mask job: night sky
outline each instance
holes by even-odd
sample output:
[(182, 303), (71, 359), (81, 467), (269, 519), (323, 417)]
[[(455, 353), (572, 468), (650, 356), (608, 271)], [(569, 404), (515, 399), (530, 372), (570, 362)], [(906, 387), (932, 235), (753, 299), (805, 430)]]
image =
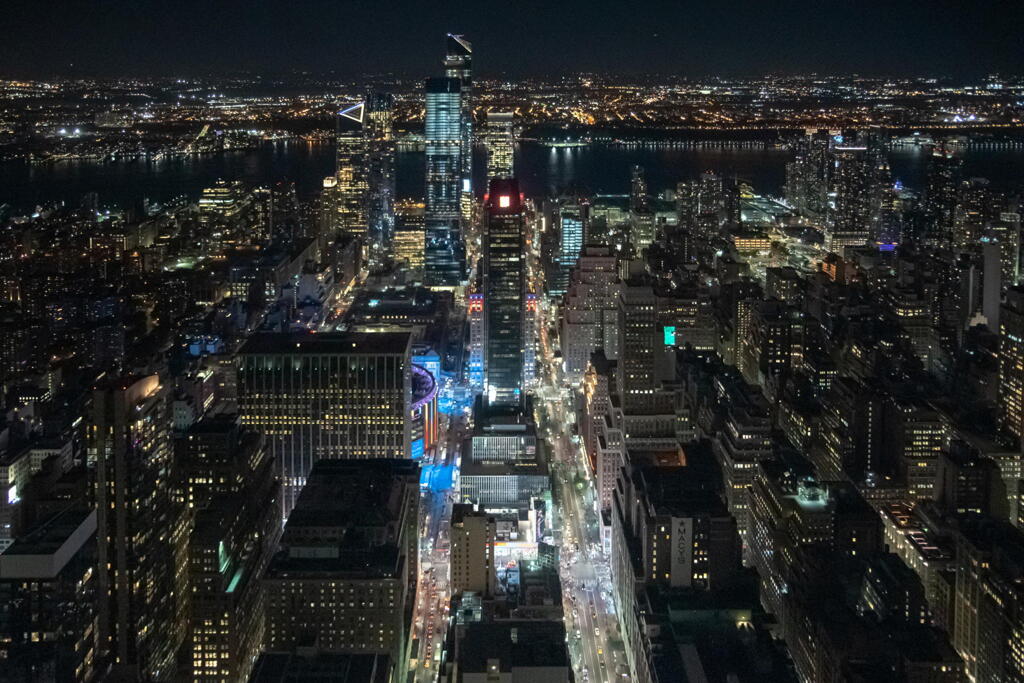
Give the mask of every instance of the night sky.
[(334, 71), (344, 74), (392, 72), (416, 77), (437, 70), (445, 32), (465, 33), (475, 44), (477, 71), (483, 74), (540, 75), (585, 71), (617, 73), (757, 75), (765, 72), (977, 76), (996, 71), (1015, 74), (1024, 71), (1024, 32), (1020, 2), (985, 0), (721, 0), (666, 2), (551, 0), (547, 2), (427, 2), (287, 0), (3, 0), (0, 4), (0, 76), (33, 77), (56, 75), (197, 75), (245, 70), (276, 74), (296, 70)]

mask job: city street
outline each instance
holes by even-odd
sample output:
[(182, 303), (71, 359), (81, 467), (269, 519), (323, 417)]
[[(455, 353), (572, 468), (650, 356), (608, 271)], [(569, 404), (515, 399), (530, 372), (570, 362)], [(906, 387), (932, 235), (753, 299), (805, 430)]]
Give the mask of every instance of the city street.
[[(420, 576), (417, 588), (417, 600), (413, 632), (419, 647), (411, 654), (416, 662), (414, 680), (418, 683), (429, 683), (437, 679), (447, 629), (450, 604), (448, 530), (454, 493), (453, 488), (438, 488), (421, 487), (420, 516)], [(445, 468), (458, 466), (462, 440), (468, 431), (468, 420), (461, 416), (454, 416), (435, 454), (428, 455), (423, 467)], [(451, 482), (451, 478), (441, 480)]]
[(562, 529), (560, 573), (562, 582), (566, 629), (569, 635), (570, 650), (578, 680), (602, 682), (621, 679), (615, 668), (624, 661), (610, 642), (618, 630), (609, 583), (609, 564), (601, 549), (600, 534), (594, 502), (594, 482), (582, 448), (572, 434), (572, 396), (570, 387), (563, 386), (560, 363), (547, 332), (553, 310), (544, 304), (541, 308), (540, 332), (540, 357), (544, 366), (537, 401), (538, 423), (544, 431), (551, 455), (554, 497), (556, 504), (556, 529)]

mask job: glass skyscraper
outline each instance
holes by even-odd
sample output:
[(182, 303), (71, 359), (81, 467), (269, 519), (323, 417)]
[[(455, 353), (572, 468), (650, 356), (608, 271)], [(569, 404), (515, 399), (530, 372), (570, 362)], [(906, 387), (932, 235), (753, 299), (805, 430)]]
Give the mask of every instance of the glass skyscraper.
[(426, 113), (425, 128), (426, 150), (426, 197), (425, 216), (426, 234), (425, 257), (425, 282), (431, 286), (458, 286), (464, 277), (464, 250), (460, 227), (460, 213), (462, 138), (462, 105), (460, 80), (456, 78), (443, 77), (426, 79)]
[(339, 111), (337, 120), (336, 149), (336, 185), (334, 189), (336, 213), (336, 221), (335, 228), (345, 234), (362, 235), (366, 232), (367, 221), (366, 206), (367, 183), (366, 166), (366, 142), (363, 131), (365, 104), (361, 102)]
[(391, 249), (395, 223), (394, 197), (395, 193), (395, 142), (393, 132), (394, 98), (390, 93), (370, 92), (366, 102), (366, 116), (363, 127), (366, 150), (367, 195), (366, 200), (370, 255), (371, 261), (376, 262)]
[(456, 78), (460, 80), (462, 117), (460, 136), (460, 211), (463, 221), (468, 222), (471, 218), (473, 198), (472, 150), (473, 146), (472, 71), (472, 46), (462, 35), (447, 34), (445, 62), (445, 75), (450, 78)]
[(524, 351), (525, 347), (524, 318), (525, 293), (527, 288), (525, 246), (525, 218), (523, 202), (517, 181), (513, 179), (496, 179), (491, 181), (485, 205), (487, 223), (483, 257), (483, 279), (486, 322), (486, 369), (485, 396), (489, 406), (520, 406), (524, 384)]

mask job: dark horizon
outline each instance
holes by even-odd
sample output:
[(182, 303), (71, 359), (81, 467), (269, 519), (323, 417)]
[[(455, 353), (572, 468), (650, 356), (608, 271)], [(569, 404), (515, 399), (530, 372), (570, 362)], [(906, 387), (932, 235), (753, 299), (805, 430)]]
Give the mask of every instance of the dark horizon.
[(481, 4), (422, 8), (416, 2), (396, 1), (351, 6), (317, 0), (204, 3), (186, 0), (167, 5), (150, 0), (104, 6), (75, 0), (46, 4), (19, 0), (6, 11), (0, 31), (0, 76), (26, 78), (63, 77), (187, 76), (240, 73), (275, 75), (306, 72), (346, 77), (388, 73), (404, 78), (440, 73), (445, 32), (464, 33), (473, 44), (478, 72), (518, 78), (584, 73), (630, 76), (662, 74), (681, 77), (781, 75), (840, 75), (975, 78), (991, 73), (1024, 74), (1024, 49), (1004, 6), (991, 2), (962, 7), (960, 2), (912, 0), (895, 5), (878, 0), (853, 5), (796, 0), (781, 10), (753, 0), (738, 0), (689, 6), (659, 2), (636, 8), (609, 2), (522, 3), (500, 20)]

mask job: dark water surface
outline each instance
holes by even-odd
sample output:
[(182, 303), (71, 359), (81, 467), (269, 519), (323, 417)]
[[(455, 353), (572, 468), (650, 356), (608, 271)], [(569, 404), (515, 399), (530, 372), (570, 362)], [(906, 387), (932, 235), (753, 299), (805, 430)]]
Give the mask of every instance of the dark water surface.
[[(299, 142), (276, 142), (255, 150), (231, 152), (214, 155), (113, 162), (64, 162), (35, 166), (21, 161), (0, 162), (0, 204), (7, 203), (22, 211), (52, 201), (78, 202), (83, 193), (98, 192), (101, 205), (126, 206), (147, 198), (162, 202), (181, 195), (197, 197), (201, 190), (219, 178), (267, 185), (283, 180), (294, 181), (301, 196), (309, 196), (319, 190), (323, 177), (334, 172), (334, 145)], [(628, 193), (632, 165), (645, 166), (649, 186), (654, 193), (709, 170), (740, 177), (762, 193), (781, 195), (785, 164), (791, 156), (786, 150), (594, 146), (578, 148), (552, 148), (526, 142), (517, 150), (517, 173), (526, 195), (535, 196), (551, 194), (575, 183), (597, 193)], [(1013, 189), (1024, 183), (1024, 149), (971, 149), (965, 153), (965, 170), (968, 175), (987, 177), (998, 187)], [(405, 152), (397, 156), (397, 193), (402, 197), (423, 196), (423, 153)], [(927, 152), (913, 147), (891, 153), (893, 175), (910, 187), (921, 187), (926, 169)], [(482, 189), (483, 155), (478, 153), (476, 167), (481, 176), (478, 186)]]

